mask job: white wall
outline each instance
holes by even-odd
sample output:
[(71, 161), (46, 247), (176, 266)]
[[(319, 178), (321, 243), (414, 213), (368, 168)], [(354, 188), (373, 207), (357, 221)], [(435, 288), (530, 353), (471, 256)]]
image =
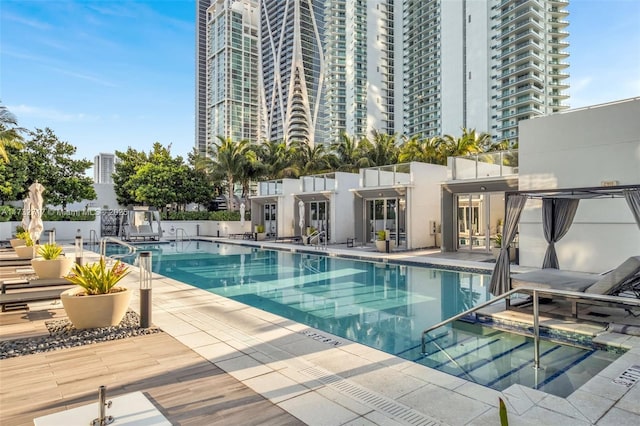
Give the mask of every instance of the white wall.
[[(519, 122), (519, 190), (600, 186), (603, 181), (616, 181), (618, 185), (640, 184), (640, 97), (613, 103), (601, 105)], [(573, 225), (567, 234), (556, 246), (561, 269), (592, 272), (600, 272), (613, 268), (630, 256), (640, 254), (640, 232), (628, 207), (623, 199), (609, 200), (581, 200)], [(540, 267), (547, 246), (542, 233), (540, 202), (528, 201), (521, 218), (520, 233), (520, 265)]]
[(355, 237), (355, 221), (354, 194), (350, 189), (358, 187), (359, 181), (359, 175), (354, 173), (336, 172), (336, 184), (335, 191), (332, 195), (330, 211), (330, 220), (331, 228), (330, 243), (341, 243), (346, 242), (347, 238)]
[(441, 67), (440, 71), (441, 89), (440, 93), (446, 95), (441, 95), (441, 126), (443, 134), (458, 134), (462, 126), (463, 108), (462, 102), (463, 96), (462, 76), (463, 70), (463, 41), (461, 23), (463, 17), (461, 1), (442, 1), (441, 6), (441, 34), (440, 47)]
[(423, 163), (411, 162), (412, 186), (407, 188), (407, 248), (412, 249), (436, 246), (435, 236), (430, 234), (429, 226), (430, 220), (440, 224), (441, 204), (441, 183), (445, 181), (447, 170), (445, 166)]

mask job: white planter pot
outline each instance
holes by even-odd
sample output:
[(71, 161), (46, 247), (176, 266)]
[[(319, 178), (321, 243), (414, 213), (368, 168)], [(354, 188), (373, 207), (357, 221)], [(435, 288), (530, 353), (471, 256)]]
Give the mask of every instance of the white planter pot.
[(257, 233), (257, 239), (258, 241), (262, 241), (266, 239), (266, 232), (261, 232), (263, 233)]
[(26, 245), (26, 241), (24, 239), (20, 239), (16, 238), (10, 240), (11, 247), (15, 249), (16, 247), (20, 246), (24, 246)]
[[(386, 252), (386, 241), (382, 240), (376, 240), (375, 243), (377, 250), (381, 252)], [(395, 247), (395, 242), (391, 241), (389, 241), (389, 245), (390, 251), (394, 249)]]
[(38, 278), (60, 278), (69, 274), (69, 272), (73, 266), (74, 262), (71, 258), (61, 256), (56, 259), (47, 260), (40, 258), (32, 259), (31, 264)]
[(14, 248), (15, 251), (19, 258), (20, 257), (25, 258), (29, 258), (33, 259), (37, 253), (39, 246), (27, 246), (21, 245), (23, 246), (18, 246)]
[(118, 325), (122, 320), (128, 309), (132, 294), (131, 290), (127, 289), (124, 291), (100, 295), (78, 296), (85, 291), (80, 287), (75, 287), (65, 291), (61, 295), (61, 300), (68, 317), (76, 329), (82, 329), (106, 327)]

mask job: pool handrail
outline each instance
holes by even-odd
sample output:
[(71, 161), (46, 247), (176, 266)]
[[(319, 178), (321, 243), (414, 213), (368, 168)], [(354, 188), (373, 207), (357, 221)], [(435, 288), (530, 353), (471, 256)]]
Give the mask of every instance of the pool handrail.
[(128, 256), (132, 255), (136, 252), (136, 248), (132, 245), (125, 242), (117, 238), (111, 237), (103, 237), (100, 241), (100, 257), (106, 257), (106, 249), (107, 243), (111, 242), (117, 244), (121, 245), (127, 248), (129, 252), (125, 254), (114, 254), (107, 257), (114, 259), (119, 259)]
[(532, 287), (520, 287), (511, 290), (454, 316), (429, 327), (422, 332), (421, 337), (421, 353), (426, 354), (426, 337), (429, 332), (455, 321), (485, 307), (496, 303), (517, 293), (531, 294), (533, 301), (533, 326), (534, 348), (534, 368), (539, 368), (540, 355), (539, 316), (539, 294), (554, 296), (557, 298), (570, 299), (578, 303), (594, 305), (617, 306), (625, 306), (640, 307), (640, 299), (617, 296), (602, 295), (571, 291), (551, 289), (543, 289)]

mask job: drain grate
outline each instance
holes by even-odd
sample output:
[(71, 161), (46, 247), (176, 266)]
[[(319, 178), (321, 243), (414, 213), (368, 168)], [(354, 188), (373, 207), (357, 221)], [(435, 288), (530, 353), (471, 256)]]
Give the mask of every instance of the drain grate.
[(360, 401), (373, 408), (384, 413), (394, 420), (417, 426), (431, 426), (440, 425), (440, 422), (393, 400), (375, 393), (365, 388), (361, 387), (327, 371), (316, 367), (312, 367), (299, 371), (317, 380), (328, 386), (335, 388), (342, 393)]

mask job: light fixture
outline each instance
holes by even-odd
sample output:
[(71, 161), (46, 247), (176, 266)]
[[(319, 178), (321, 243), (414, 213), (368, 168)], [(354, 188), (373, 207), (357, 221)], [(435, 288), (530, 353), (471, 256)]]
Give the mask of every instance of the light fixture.
[(486, 187), (484, 186), (480, 186), (480, 190), (483, 191), (487, 190), (486, 189)]

